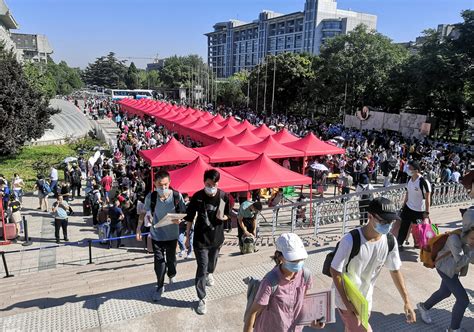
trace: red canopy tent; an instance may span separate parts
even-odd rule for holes
[[[251,131],[252,131],[256,129],[256,127],[251,124],[251,123],[246,120],[244,120],[244,121],[235,126],[234,128],[240,131],[245,130],[243,129],[247,129]]]
[[[225,121],[225,117],[224,119],[220,114],[217,114],[213,119],[216,123],[220,123],[224,121]]]
[[[253,153],[235,145],[225,137],[223,137],[217,142],[213,144],[203,147],[193,149],[197,152],[208,157],[210,163],[215,163],[235,161],[244,161],[253,160],[258,156]]]
[[[300,157],[304,157],[304,152],[290,148],[284,145],[277,142],[272,136],[268,136],[268,137],[259,143],[251,145],[241,146],[247,150],[259,154],[263,153],[270,158],[275,159],[279,158]]]
[[[198,131],[205,134],[219,130],[223,128],[222,126],[213,121],[206,123],[206,125],[198,127],[199,126],[193,126],[192,129],[196,131]]]
[[[229,125],[233,127],[234,127],[240,124],[233,116],[229,116],[228,118],[221,122],[218,123],[222,126],[224,126]]]
[[[170,172],[171,187],[176,190],[182,193],[187,193],[192,195],[203,188],[203,179],[205,171],[211,169],[217,169],[220,173],[219,188],[227,192],[231,192],[248,191],[249,189],[247,183],[240,180],[219,169],[214,168],[205,162],[202,158],[198,157],[186,167],[176,170]]]
[[[202,118],[207,121],[210,121],[214,119],[214,117],[211,113],[207,112],[202,112],[201,115]]]
[[[249,190],[272,187],[279,187],[301,185],[310,185],[310,220],[312,220],[312,178],[300,174],[287,169],[279,165],[264,154],[261,154],[258,158],[242,165],[229,167],[220,168],[225,172],[248,183],[249,185]]]
[[[254,130],[253,129],[253,134],[254,134],[259,137],[264,138],[265,138],[271,135],[274,135],[275,133],[274,131],[270,129],[264,124],[261,125],[261,126]]]
[[[271,187],[276,187],[300,185],[312,185],[312,178],[305,176],[287,169],[275,162],[262,153],[258,158],[242,165],[222,168],[222,170],[237,178],[241,179],[249,184],[249,190]]]
[[[181,126],[187,129],[189,125],[193,123],[198,120],[199,117],[197,117],[193,115],[188,115],[185,120],[182,121],[178,124]]]
[[[179,164],[188,163],[194,160],[199,156],[203,157],[207,162],[209,158],[202,156],[197,152],[190,148],[186,147],[183,145],[173,137],[167,142],[167,143],[157,148],[149,150],[141,150],[139,153],[142,158],[151,166],[153,167]]]
[[[300,139],[299,138],[290,133],[286,128],[284,128],[272,136],[276,141],[282,144],[283,144],[296,141]]]
[[[187,124],[187,128],[192,129],[206,126],[206,125],[210,123],[201,118],[203,117],[199,117],[193,122]]]
[[[216,138],[229,137],[234,136],[240,134],[241,131],[236,130],[236,129],[229,124],[228,124],[223,127],[223,128],[216,131],[210,132],[207,133],[208,136]]]
[[[315,156],[333,154],[345,154],[345,149],[334,146],[319,139],[311,132],[303,138],[296,141],[284,144],[284,145],[293,149],[298,150],[304,152],[305,156]]]
[[[231,142],[239,146],[250,145],[258,143],[262,141],[262,138],[259,137],[253,134],[251,130],[247,129],[246,129],[239,134],[234,136],[228,137]]]

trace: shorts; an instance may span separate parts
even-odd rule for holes
[[[356,316],[351,312],[344,310],[338,309],[341,318],[344,324],[345,328],[345,332],[372,332],[372,330],[370,324],[369,325],[368,329],[367,329],[363,326],[362,325],[358,326],[358,320]]]

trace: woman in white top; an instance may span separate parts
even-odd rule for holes
[[[12,187],[15,198],[16,199],[21,202],[22,202],[23,191],[22,188],[24,187],[24,183],[22,179],[20,178],[19,174],[15,173],[14,176],[12,183]]]

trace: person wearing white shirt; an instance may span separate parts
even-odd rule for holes
[[[51,190],[52,193],[56,193],[57,186],[58,180],[58,172],[56,168],[52,166],[51,165],[50,174],[50,180],[51,182],[50,186]]]
[[[346,332],[372,332],[370,325],[367,329],[361,325],[357,315],[357,310],[350,301],[345,291],[342,279],[342,273],[346,274],[367,300],[369,305],[369,315],[372,308],[372,299],[375,283],[384,265],[389,269],[393,281],[404,303],[404,312],[408,323],[416,323],[416,315],[410,301],[402,273],[400,272],[401,262],[395,237],[390,232],[393,224],[398,218],[395,204],[382,196],[371,201],[368,210],[369,215],[367,224],[345,235],[341,240],[333,258],[330,269],[333,280],[333,286],[336,290],[336,296],[335,303],[344,324]],[[352,246],[358,244],[360,248],[357,254],[351,259]]]
[[[451,181],[455,183],[459,183],[459,182],[461,175],[459,171],[459,167],[456,167],[452,174],[451,175]]]
[[[401,216],[401,224],[397,239],[399,244],[399,250],[403,251],[403,243],[407,236],[411,224],[415,224],[420,220],[428,218],[431,204],[431,184],[420,174],[421,170],[420,164],[413,160],[407,163],[407,173],[410,177],[407,186],[407,191],[405,195]]]

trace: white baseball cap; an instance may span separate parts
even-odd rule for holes
[[[284,258],[288,261],[294,261],[304,259],[308,257],[306,250],[302,241],[298,235],[293,233],[283,233],[276,241],[276,247],[278,251],[282,252]]]

